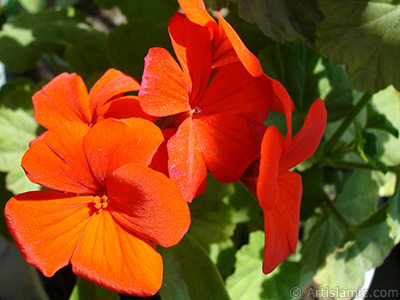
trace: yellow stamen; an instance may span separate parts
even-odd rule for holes
[[[108,207],[108,203],[109,199],[106,195],[102,195],[101,197],[96,195],[97,196],[93,196],[92,201],[94,204],[95,209],[99,210],[100,208],[104,208],[104,209]]]

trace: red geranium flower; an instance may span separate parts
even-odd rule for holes
[[[98,80],[88,93],[87,89],[81,77],[75,74],[62,73],[53,79],[32,97],[35,113],[35,118],[38,123],[48,129],[53,128],[64,122],[77,122],[84,123],[90,126],[105,118],[122,118],[139,117],[152,120],[155,120],[143,112],[138,102],[137,96],[124,96],[125,93],[139,90],[140,84],[133,78],[114,69],[110,69]]]
[[[157,292],[162,282],[162,259],[153,246],[152,241],[164,247],[172,246],[179,242],[188,229],[190,221],[188,206],[182,197],[179,188],[163,174],[152,170],[148,166],[157,148],[163,139],[160,129],[150,122],[139,118],[121,120],[107,119],[95,124],[92,128],[81,122],[68,122],[51,130],[28,150],[22,160],[22,166],[30,180],[52,190],[29,192],[18,195],[9,200],[6,206],[5,214],[9,230],[27,262],[35,266],[46,276],[51,276],[59,269],[70,264],[75,274],[113,291],[143,296],[148,296]]]
[[[173,58],[164,48],[151,48],[145,59],[145,68],[139,93],[139,101],[144,111],[149,115],[161,117],[173,116],[167,126],[178,128],[177,133],[168,141],[169,167],[170,178],[182,189],[185,199],[191,202],[205,178],[207,169],[221,182],[233,182],[238,180],[251,162],[259,155],[259,148],[265,128],[262,123],[267,116],[272,99],[271,80],[262,76],[255,78],[248,73],[241,63],[231,63],[219,69],[215,76],[211,78],[212,54],[209,29],[190,22],[185,15],[177,13],[170,19],[169,30],[173,46],[180,65]]]
[[[296,251],[299,228],[300,207],[302,191],[301,175],[289,170],[310,157],[316,150],[324,132],[327,118],[327,114],[324,103],[321,99],[317,99],[311,107],[301,129],[292,140],[291,135],[291,117],[292,103],[285,89],[281,89],[279,96],[286,111],[287,127],[287,133],[285,141],[280,132],[273,126],[268,127],[264,135],[261,148],[261,160],[250,168],[242,180],[245,185],[256,195],[264,214],[265,242],[263,266],[263,272],[267,274],[271,272],[292,253]]]
[[[258,59],[244,44],[238,35],[228,22],[218,13],[215,13],[218,19],[218,24],[207,11],[203,0],[178,0],[180,6],[189,20],[198,25],[208,27],[212,33],[211,38],[213,42],[214,53],[213,62],[213,67],[220,67],[229,63],[240,61],[252,76],[257,77],[263,74],[263,71]]]

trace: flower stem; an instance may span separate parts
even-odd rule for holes
[[[337,142],[350,125],[359,113],[369,101],[371,99],[372,95],[365,93],[358,102],[349,113],[338,128],[327,142],[325,146],[325,153],[328,155],[332,153],[333,149]]]
[[[359,162],[353,162],[341,160],[335,161],[334,159],[333,161],[325,160],[325,165],[332,167],[349,169],[353,169],[372,170],[379,171],[379,169],[377,169],[365,163]],[[392,172],[396,174],[400,174],[400,165],[395,165],[397,166],[388,166],[387,169],[390,172]]]
[[[353,228],[354,226],[349,223],[340,213],[337,209],[335,205],[333,204],[332,200],[330,200],[328,196],[325,195],[325,202],[326,202],[328,207],[332,213],[333,215],[346,230],[349,230]]]

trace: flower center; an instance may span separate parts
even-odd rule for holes
[[[105,195],[100,196],[96,195],[97,196],[93,196],[92,201],[94,203],[94,207],[98,210],[102,208],[104,209],[108,207],[109,198]]]

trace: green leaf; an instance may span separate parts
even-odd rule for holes
[[[303,191],[301,203],[301,207],[300,214],[301,220],[304,220],[314,215],[314,210],[322,204],[325,196],[323,190],[321,189],[323,176],[323,170],[319,167],[313,167],[313,168],[301,173],[303,187]]]
[[[291,290],[296,286],[301,292],[312,280],[312,274],[304,269],[297,261],[291,261],[291,257],[279,266],[271,273],[267,275],[263,274],[262,270],[264,241],[264,232],[260,231],[250,233],[249,244],[245,245],[237,252],[236,257],[235,271],[227,280],[227,289],[232,299],[238,300],[269,299],[273,300],[286,299],[301,299],[301,293],[297,294],[291,294]]]
[[[46,1],[44,0],[19,0],[19,3],[30,13],[37,13],[45,8],[46,4]]]
[[[317,65],[314,72],[320,76],[320,80],[318,82],[319,97],[324,100],[326,108],[328,112],[328,122],[336,121],[347,115],[347,113],[353,108],[353,94],[344,67],[333,63],[326,59],[320,59]]]
[[[163,285],[159,292],[162,300],[202,300],[206,299],[211,300],[230,300],[221,277],[216,268],[200,244],[187,233],[179,244],[170,248],[163,248],[159,247],[158,249],[162,255],[164,263],[164,272]]]
[[[77,72],[81,77],[87,78],[94,73],[103,74],[110,66],[110,62],[107,60],[105,42],[106,42],[106,35],[95,30],[87,24],[73,21],[61,21],[55,24],[52,24],[35,28],[34,34],[37,39],[42,42],[63,46],[65,48],[64,57],[70,64],[69,72]]]
[[[146,1],[136,0],[95,0],[94,2],[101,6],[105,8],[110,9],[117,6],[126,17],[130,21],[136,21],[143,20],[152,21],[158,24],[162,23],[166,25],[168,24],[169,20],[172,16],[179,8],[177,1],[171,0],[150,0]]]
[[[133,20],[151,20],[158,24],[163,24],[168,25],[169,20],[178,9],[179,7],[177,1],[173,0],[150,0],[146,1],[136,0],[122,0],[119,6],[123,14],[127,17],[128,21]]]
[[[234,210],[227,202],[227,198],[234,193],[234,189],[233,184],[220,184],[213,176],[209,175],[207,178],[207,188],[205,192],[194,199],[192,203],[190,204],[191,218],[190,234],[207,249],[210,244],[228,240],[233,234],[235,227],[233,220]]]
[[[0,59],[6,66],[7,70],[19,73],[33,68],[44,50],[44,46],[34,40],[31,29],[22,28],[18,28],[11,24],[5,24],[2,31],[0,33]]]
[[[373,168],[381,170],[383,173],[387,173],[387,166],[378,159],[378,157],[376,145],[377,139],[376,135],[365,130],[361,126],[358,122],[355,122],[355,133],[356,149],[364,161],[370,164]]]
[[[55,0],[55,2],[56,6],[63,7],[73,6],[74,5],[80,1],[81,0]]]
[[[131,20],[129,24],[116,27],[108,36],[106,42],[106,47],[107,53],[114,67],[136,78],[140,79],[142,76],[144,65],[144,59],[149,49],[153,47],[160,47],[167,48],[173,54],[169,38],[167,25],[158,25],[151,21],[145,20]]]
[[[391,134],[397,138],[399,137],[399,132],[386,117],[386,116],[378,112],[373,108],[372,104],[368,104],[367,107],[367,120],[365,125],[365,129],[367,129],[371,128],[383,130]]]
[[[296,108],[293,123],[295,131],[299,129],[303,123],[309,108],[314,101],[319,97],[324,100],[328,111],[328,123],[340,119],[348,113],[352,107],[353,97],[346,74],[342,66],[337,65],[319,57],[315,52],[311,50],[303,44],[298,41],[282,45],[270,46],[260,53],[259,58],[265,73],[282,83],[285,87],[293,100]]]
[[[2,211],[3,212],[7,201],[13,196],[13,194],[5,188],[5,180],[6,174],[2,172],[0,172],[0,211]],[[4,213],[0,214],[0,234],[8,240],[12,241],[12,238],[8,230],[6,223]]]
[[[354,170],[349,176],[345,178],[344,184],[342,189],[334,201],[335,206],[346,220],[352,225],[356,225],[361,223],[376,212],[379,195],[378,190],[378,185],[371,171],[359,170]]]
[[[222,277],[225,278],[229,276],[232,272],[234,268],[236,248],[233,241],[230,239],[218,243],[214,243],[210,245],[210,252],[209,256],[218,269]]]
[[[0,299],[23,300],[27,299],[34,300],[39,300],[48,299],[41,282],[39,272],[35,267],[28,265],[13,241],[7,241],[0,236]]]
[[[119,300],[120,298],[118,293],[111,291],[97,285],[79,277],[77,277],[77,281],[70,296],[69,300]]]
[[[380,0],[366,1],[351,0],[344,2],[340,0],[319,0],[320,7],[326,17],[318,29],[316,43],[323,55],[327,57],[333,62],[340,64],[345,64],[351,85],[356,90],[372,94],[392,84],[399,89],[400,85],[400,75],[398,71],[400,67],[400,55],[398,47],[400,40],[400,30],[398,25],[400,16],[400,7],[396,1],[384,1]]]
[[[31,98],[33,91],[33,85],[29,85],[24,79],[20,81],[8,84],[2,88],[0,107],[0,139],[0,172],[8,172],[6,179],[6,185],[9,190],[16,194],[31,190],[38,190],[39,186],[30,182],[26,177],[21,165],[21,158],[29,146],[29,142],[35,138],[38,126],[33,117],[33,112],[31,102]],[[26,108],[27,103],[30,103],[30,107]]]
[[[317,283],[321,286],[334,288],[339,287],[344,290],[357,290],[363,285],[365,273],[372,268],[382,264],[385,258],[393,246],[393,242],[388,236],[388,227],[385,222],[368,229],[358,231],[355,242],[347,243],[345,247],[333,253],[327,257],[326,266],[319,271],[314,278]],[[344,295],[337,295],[336,299],[349,299]]]
[[[310,269],[314,271],[322,265],[328,255],[344,245],[349,240],[356,240],[358,232],[354,230],[359,225],[367,220],[377,212],[377,204],[379,196],[378,191],[378,185],[371,171],[359,170],[355,170],[348,176],[344,178],[344,184],[340,189],[336,199],[330,204],[335,207],[341,218],[345,220],[346,224],[335,215],[329,205],[324,206],[316,221],[306,233],[306,238],[303,244],[302,251],[304,262]]]
[[[292,41],[299,37],[306,41],[310,45],[314,45],[315,33],[316,29],[322,19],[322,15],[315,0],[299,2],[294,0],[240,0],[239,7],[241,16],[248,22],[257,24],[267,36],[271,37],[279,42]]]
[[[398,183],[397,184],[396,193],[390,198],[389,203],[389,208],[387,214],[387,223],[390,229],[389,234],[389,236],[393,239],[396,244],[400,242],[400,180],[398,179],[397,178]]]
[[[229,0],[204,0],[206,7],[210,7],[212,9],[216,11],[218,11],[223,8],[228,7],[229,3]]]
[[[78,13],[72,8],[65,8],[63,9],[51,9],[39,12],[38,14],[23,14],[18,16],[13,20],[4,25],[0,33],[0,59],[6,66],[7,70],[19,73],[33,68],[44,52],[48,50],[53,51],[55,46],[44,41],[40,41],[35,35],[35,30],[40,27],[45,28],[52,25],[68,21],[82,22],[84,18],[82,14]]]
[[[324,215],[320,216],[318,221],[313,225],[308,235],[303,244],[301,251],[304,264],[312,271],[316,271],[324,262],[328,254],[333,252],[340,243],[341,240],[345,234],[345,228],[332,216],[328,216]]]
[[[318,85],[319,75],[314,74],[314,70],[319,60],[319,56],[314,52],[309,49],[299,41],[290,43],[268,47],[260,53],[259,58],[264,71],[267,75],[279,81],[288,91],[296,106],[296,111],[300,111],[305,114],[312,102],[317,99],[319,95],[318,90]]]
[[[234,211],[233,220],[235,224],[244,223],[250,227],[255,228],[263,228],[263,213],[258,201],[247,189],[241,182],[235,182],[234,187],[235,193],[229,197],[229,204],[234,207]]]
[[[388,120],[393,126],[395,129],[400,130],[400,120],[399,116],[400,108],[400,101],[399,92],[395,90],[392,86],[374,95],[373,96],[372,103],[375,110],[381,114],[385,115]],[[379,159],[388,166],[394,166],[400,164],[400,139],[386,132],[379,130],[370,129],[370,132],[373,132],[377,137],[377,150],[379,155]]]

